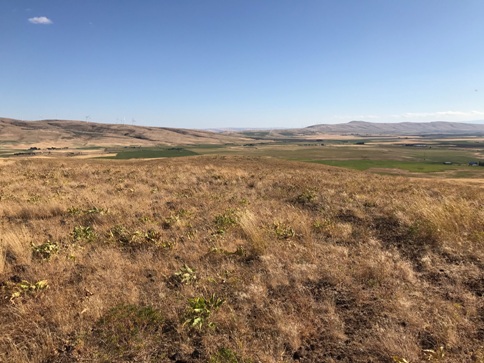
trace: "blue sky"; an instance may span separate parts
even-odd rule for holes
[[[33,120],[51,118],[87,120],[99,122],[192,128],[236,127],[301,127],[321,123],[337,123],[358,120],[385,122],[445,120],[446,121],[484,120],[484,0],[137,0],[0,0],[0,116]]]

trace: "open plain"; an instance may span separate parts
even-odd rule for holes
[[[480,185],[382,175],[311,163],[283,160],[265,156],[196,155],[183,157],[143,160],[52,158],[6,158],[0,165],[0,328],[0,362],[421,362],[425,361],[484,362],[483,338],[484,198]]]

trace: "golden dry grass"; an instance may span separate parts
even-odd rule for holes
[[[483,362],[484,317],[483,292],[484,195],[478,186],[372,175],[318,165],[245,157],[195,157],[147,161],[46,160],[20,160],[0,168],[0,361],[5,362],[371,362],[420,362],[428,360],[451,362]]]

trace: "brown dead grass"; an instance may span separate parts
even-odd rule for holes
[[[267,158],[221,157],[196,157],[154,161],[20,160],[0,169],[0,362],[295,362],[420,362],[432,357],[424,351],[444,349],[446,362],[483,362],[484,317],[483,290],[484,197],[479,187],[434,181],[377,176],[318,165],[280,161]],[[203,325],[192,327],[194,313],[189,299],[213,296],[225,302],[202,317]],[[44,255],[34,254],[33,249],[55,244],[56,249]],[[38,288],[36,282],[47,280],[48,288]]]

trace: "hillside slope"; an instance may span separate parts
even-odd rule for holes
[[[172,128],[136,126],[130,125],[106,124],[78,121],[55,120],[27,121],[0,118],[0,142],[7,146],[23,146],[62,147],[66,146],[75,147],[98,146],[131,145],[149,146],[162,144],[167,145],[200,144],[219,144],[240,141],[241,138],[204,131]]]
[[[481,188],[444,182],[377,176],[318,165],[261,158],[201,156],[138,162],[103,160],[52,160],[44,159],[0,160],[6,167],[0,168],[0,362],[209,362],[213,363],[258,362],[405,362],[444,361],[449,363],[484,362],[484,314],[484,195]]]

